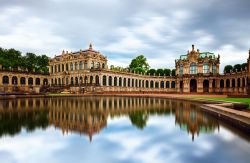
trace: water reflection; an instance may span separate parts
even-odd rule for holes
[[[205,114],[198,106],[188,102],[181,102],[155,98],[140,98],[118,97],[87,97],[83,98],[58,98],[36,99],[19,99],[0,102],[0,136],[7,135],[13,136],[21,132],[22,127],[23,128],[30,132],[38,128],[46,129],[47,127],[52,125],[61,130],[63,134],[67,134],[71,132],[87,135],[91,141],[93,135],[98,133],[107,126],[108,117],[114,118],[115,117],[128,116],[132,124],[138,129],[142,130],[147,126],[147,122],[150,116],[157,115],[175,115],[176,125],[180,126],[181,130],[185,130],[192,135],[192,140],[194,140],[195,135],[199,135],[200,131],[201,133],[214,132],[219,126],[218,121]]]

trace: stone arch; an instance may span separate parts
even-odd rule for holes
[[[230,80],[228,79],[226,79],[226,88],[230,88]]]
[[[95,81],[96,85],[97,85],[101,84],[99,82],[99,76],[97,74],[95,77]]]
[[[121,88],[122,84],[122,79],[123,78],[119,77],[119,85]]]
[[[154,88],[154,81],[152,79],[150,82],[150,88]]]
[[[18,84],[17,80],[18,80],[16,76],[13,76],[12,79],[12,85],[17,85]]]
[[[136,79],[135,82],[135,87],[138,87],[138,79]]]
[[[161,85],[160,83],[161,86],[159,87],[164,88],[164,81],[161,81]]]
[[[112,76],[109,76],[109,86],[112,86]]]
[[[242,79],[242,87],[245,87],[246,83],[245,80],[247,79],[243,78]]]
[[[102,82],[103,86],[106,86],[107,84],[107,78],[105,74],[102,78]]]
[[[134,79],[132,77],[132,87],[134,87],[135,83],[134,84]]]
[[[171,88],[175,88],[175,81],[172,81],[171,84]]]
[[[35,85],[40,85],[40,78],[36,78],[35,81]]]
[[[224,88],[224,80],[222,78],[220,81],[220,88]]]
[[[114,86],[117,86],[117,77],[114,77]]]
[[[33,79],[34,78],[30,77],[28,79],[28,85],[33,85]],[[56,83],[57,83],[57,82],[56,81]]]
[[[241,86],[241,79],[239,77],[237,80],[237,87],[240,88]]]
[[[131,80],[132,79],[128,78],[128,84],[127,84],[129,88],[131,86],[130,82]]]
[[[141,88],[141,80],[139,80],[139,88]]]
[[[170,82],[168,81],[166,81],[166,88],[170,88]]]
[[[45,78],[43,80],[43,85],[48,85],[48,80],[49,79]]]
[[[197,92],[197,80],[195,79],[191,79],[190,82],[190,92]]]
[[[146,88],[149,88],[149,82],[150,81],[146,80]]]
[[[20,79],[20,83],[21,85],[25,85],[26,84],[26,80],[25,77],[21,77]]]
[[[159,88],[159,82],[157,80],[155,83],[155,88]]]
[[[209,80],[203,80],[203,92],[209,92]]]
[[[233,77],[232,82],[232,88],[235,88],[236,84],[235,86],[235,79]]]
[[[123,86],[126,87],[126,78],[124,78],[123,81]]]
[[[7,76],[3,76],[2,81],[3,84],[9,84],[9,77]]]

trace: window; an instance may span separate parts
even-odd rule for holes
[[[78,70],[78,65],[76,61],[75,64],[75,70]]]
[[[217,73],[216,64],[213,64],[212,67],[212,73],[215,74]]]
[[[87,62],[84,62],[84,69],[88,69],[88,66]]]
[[[209,73],[209,65],[206,61],[203,65],[203,73]]]
[[[97,68],[100,68],[100,63],[98,62],[97,64]]]
[[[73,71],[73,63],[70,63],[70,70]]]
[[[180,65],[179,70],[179,75],[182,76],[183,74],[183,65]]]
[[[83,62],[81,60],[79,64],[79,69],[82,70],[83,68]]]
[[[91,68],[94,68],[94,62],[91,63]]]
[[[190,74],[197,74],[197,64],[195,63],[191,63],[190,68]]]

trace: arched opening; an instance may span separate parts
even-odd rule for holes
[[[83,84],[83,77],[81,75],[79,79],[79,84],[83,85],[81,84]]]
[[[135,83],[135,87],[138,87],[138,80],[136,78]]]
[[[209,92],[209,81],[208,80],[204,80],[203,83],[203,92],[207,92],[205,93]]]
[[[25,77],[21,77],[20,79],[20,83],[21,85],[25,85],[26,84],[26,80]]]
[[[220,81],[220,88],[224,88],[224,80],[222,78]]]
[[[78,77],[75,77],[75,85],[78,85]]]
[[[154,86],[154,82],[152,81],[150,81],[150,88],[153,88]]]
[[[84,79],[84,84],[86,85],[88,82],[88,76],[85,76]]]
[[[35,84],[38,85],[40,85],[40,78],[36,78],[35,80]]]
[[[17,78],[18,77],[14,76],[12,78],[12,83],[13,85],[17,85]]]
[[[146,88],[149,88],[149,82],[150,81],[146,80]]]
[[[99,85],[99,76],[97,74],[95,77],[95,81],[96,85]]]
[[[92,84],[93,84],[94,77],[92,76],[90,76],[90,79],[89,83]]]
[[[121,88],[122,84],[122,78],[120,76],[119,81],[119,85]]]
[[[117,86],[117,77],[114,77],[114,86]]]
[[[139,86],[141,89],[141,80],[139,80]]]
[[[171,84],[171,88],[175,88],[175,81],[172,81]]]
[[[166,88],[170,88],[170,82],[168,81],[166,81]]]
[[[195,79],[191,79],[190,82],[190,92],[197,92],[197,80]]]
[[[245,78],[242,78],[242,87],[245,87]]]
[[[164,81],[161,81],[161,88],[164,88]]]
[[[155,83],[155,88],[159,88],[159,82],[157,80]]]
[[[46,77],[43,81],[43,85],[48,85],[48,79]]]
[[[214,88],[216,88],[216,81],[217,80],[213,79],[212,86]]]
[[[239,77],[237,80],[237,87],[240,88],[241,86],[241,79]]]
[[[130,83],[131,79],[129,77],[128,80],[128,86],[129,88],[131,84]]]
[[[226,81],[226,88],[230,88],[230,80],[228,78]]]
[[[61,80],[62,79],[58,78],[58,84],[61,85]]]
[[[142,86],[144,89],[144,82],[146,81],[142,80]]]
[[[31,78],[28,78],[28,85],[33,85],[33,78],[29,77]],[[57,83],[57,82],[56,81],[56,83]]]
[[[132,79],[132,87],[134,87],[134,79]]]
[[[123,81],[123,86],[126,87],[126,78],[124,78]]]
[[[107,80],[106,82],[107,78],[106,80],[107,77],[104,75],[102,79],[103,80],[102,83],[103,81],[103,86],[106,86],[107,84]]]
[[[55,85],[57,85],[57,78],[55,78]]]
[[[235,79],[232,79],[232,88],[235,88]]]
[[[7,76],[3,76],[2,81],[3,84],[9,84],[9,77]]]
[[[71,83],[69,84],[73,85],[74,84],[74,80],[72,76],[71,79]]]
[[[109,86],[112,86],[112,78],[113,77],[109,76]]]

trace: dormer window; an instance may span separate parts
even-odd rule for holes
[[[197,74],[197,64],[194,62],[190,64],[190,74]]]

